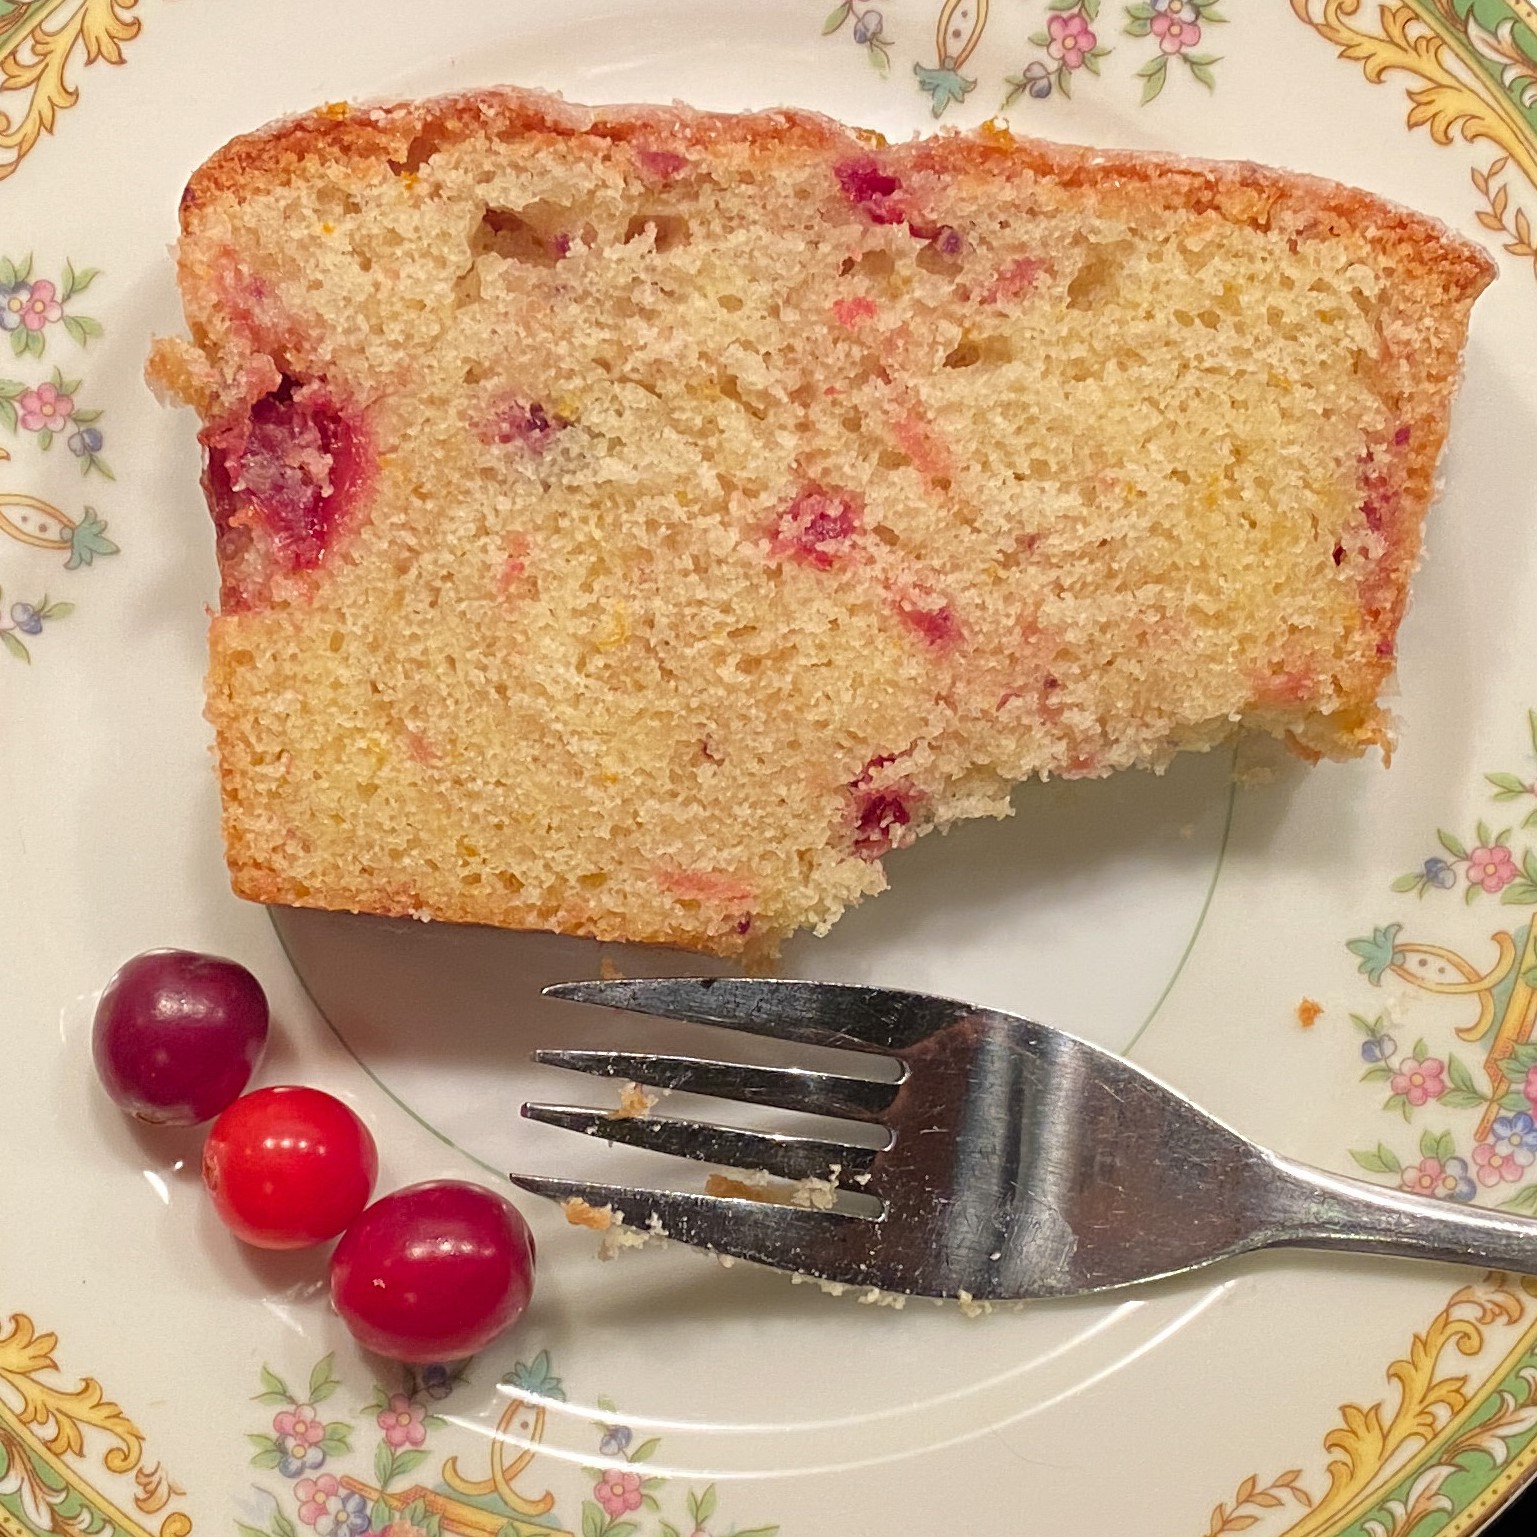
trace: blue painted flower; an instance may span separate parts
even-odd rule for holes
[[[1450,889],[1457,884],[1456,872],[1445,860],[1438,857],[1431,857],[1426,860],[1423,868],[1424,878],[1429,885],[1442,889]]]
[[[281,1454],[278,1469],[283,1476],[297,1479],[301,1474],[319,1469],[325,1463],[326,1455],[321,1446],[294,1435],[284,1435],[277,1438],[278,1448]]]
[[[422,1390],[432,1399],[439,1400],[447,1397],[452,1391],[453,1381],[449,1367],[443,1363],[431,1363],[422,1368],[419,1377]]]
[[[70,435],[66,442],[71,453],[78,457],[82,457],[99,452],[103,445],[103,435],[97,428],[88,426],[80,429]]]
[[[1391,1036],[1384,1034],[1368,1037],[1360,1047],[1362,1059],[1369,1064],[1375,1064],[1390,1059],[1396,1051],[1396,1043]]]
[[[853,30],[853,37],[856,44],[867,45],[879,38],[883,27],[884,19],[881,12],[875,9],[869,9],[857,16]]]
[[[22,326],[31,294],[31,285],[24,282],[0,286],[0,331],[13,332]]]
[[[16,603],[11,606],[10,616],[16,628],[29,635],[37,635],[43,630],[43,619],[34,606],[27,603]]]
[[[1441,1198],[1466,1202],[1473,1201],[1478,1189],[1465,1159],[1454,1157],[1443,1161],[1440,1187],[1435,1193]]]
[[[1491,1129],[1491,1139],[1497,1152],[1510,1156],[1519,1167],[1528,1167],[1537,1161],[1537,1122],[1529,1112],[1523,1111],[1496,1118]]]
[[[607,1457],[616,1457],[621,1455],[627,1450],[633,1438],[633,1433],[630,1427],[622,1425],[610,1425],[604,1427],[604,1432],[599,1447],[600,1455]]]

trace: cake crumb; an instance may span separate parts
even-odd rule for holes
[[[581,1197],[571,1196],[561,1203],[566,1219],[571,1225],[582,1227],[601,1232],[607,1231],[618,1225],[618,1219],[610,1206],[595,1207]]]
[[[969,1318],[984,1316],[991,1313],[994,1305],[989,1301],[976,1299],[967,1290],[961,1290],[956,1298],[960,1311]]]
[[[600,980],[608,982],[624,979],[625,974],[621,967],[613,960],[606,955],[600,958],[598,970]]]
[[[793,1204],[793,1187],[781,1185],[769,1185],[766,1173],[759,1173],[757,1178],[738,1179],[719,1173],[711,1173],[705,1182],[705,1193],[713,1196],[749,1200],[765,1204],[788,1205]]]
[[[607,1114],[610,1119],[644,1118],[660,1099],[659,1095],[634,1082],[627,1082],[621,1087],[619,1104]]]
[[[1302,1028],[1307,1029],[1312,1028],[1324,1012],[1322,1005],[1310,998],[1305,997],[1297,1005],[1296,1014],[1298,1021]]]

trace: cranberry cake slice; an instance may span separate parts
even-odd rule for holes
[[[714,115],[678,108],[589,109],[511,89],[378,108],[331,108],[232,142],[196,173],[183,199],[179,278],[192,341],[159,343],[151,376],[198,411],[222,580],[209,687],[234,888],[255,900],[525,927],[758,956],[884,886],[885,853],[959,817],[1006,815],[1013,781],[1153,766],[1251,729],[1284,738],[1305,755],[1351,756],[1388,740],[1378,696],[1389,674],[1472,303],[1493,274],[1486,255],[1429,220],[1332,184],[1258,169],[1056,147],[989,130],[892,145],[804,112]]]

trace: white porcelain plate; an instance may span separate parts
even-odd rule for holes
[[[1537,1286],[1509,1278],[1362,1261],[1274,1255],[1117,1297],[970,1317],[925,1303],[891,1311],[667,1247],[598,1262],[592,1237],[528,1202],[542,1251],[536,1302],[512,1335],[466,1365],[411,1374],[360,1354],[328,1310],[322,1256],[244,1252],[210,1218],[197,1179],[197,1137],[135,1132],[94,1086],[87,1043],[96,990],[126,956],[165,943],[232,953],[264,979],[279,1027],[264,1079],[315,1081],[351,1099],[381,1142],[384,1186],[448,1174],[493,1180],[508,1168],[657,1179],[656,1162],[519,1122],[518,1103],[572,1092],[527,1063],[535,1045],[603,1040],[603,1021],[539,1001],[543,981],[688,962],[556,939],[298,913],[270,919],[227,893],[200,699],[205,607],[217,588],[190,417],[157,407],[140,376],[150,337],[180,326],[167,248],[189,171],[232,134],[315,103],[506,81],[557,88],[583,101],[680,99],[716,108],[801,104],[898,136],[1005,115],[1017,132],[1271,162],[1351,181],[1438,215],[1499,255],[1502,278],[1478,306],[1441,497],[1403,641],[1396,759],[1281,772],[1234,794],[1228,755],[1183,762],[1166,776],[1025,789],[1012,823],[965,828],[892,859],[893,890],[784,956],[785,972],[922,987],[1024,1011],[1126,1050],[1226,1119],[1293,1156],[1439,1195],[1537,1211],[1537,675],[1537,494],[1537,14],[1526,0],[1264,0],[964,0],[631,0],[492,5],[485,0],[0,0],[0,954],[0,1534],[310,1536],[849,1537],[904,1532],[1411,1537],[1472,1532],[1537,1463]]]

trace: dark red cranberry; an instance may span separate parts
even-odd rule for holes
[[[500,413],[491,427],[490,436],[492,441],[502,444],[519,444],[536,456],[544,453],[569,423],[558,416],[552,417],[539,401],[527,402],[515,401]]]
[[[877,858],[904,840],[903,830],[912,823],[911,792],[900,785],[861,793],[856,798],[853,845],[855,853],[866,859]]]
[[[960,625],[950,605],[941,601],[916,597],[904,597],[897,602],[898,612],[905,623],[932,646],[941,647],[953,644],[961,634]]]
[[[902,189],[899,178],[882,171],[872,156],[856,160],[840,162],[833,170],[845,198],[862,209],[874,224],[902,223],[907,217],[902,207],[890,200]]]
[[[819,569],[830,569],[845,552],[848,543],[860,530],[862,508],[858,499],[850,493],[826,489],[813,482],[801,490],[779,516],[772,538],[775,550]]]
[[[247,417],[235,426],[205,434],[209,455],[205,481],[215,522],[222,536],[237,527],[260,526],[269,534],[273,553],[293,570],[312,569],[320,564],[365,469],[361,432],[356,419],[338,407],[321,383],[302,385],[286,378],[277,389],[251,404]]]
[[[688,168],[690,161],[683,155],[675,152],[640,148],[635,151],[635,158],[643,173],[650,179],[658,181],[668,181],[679,175]]]

